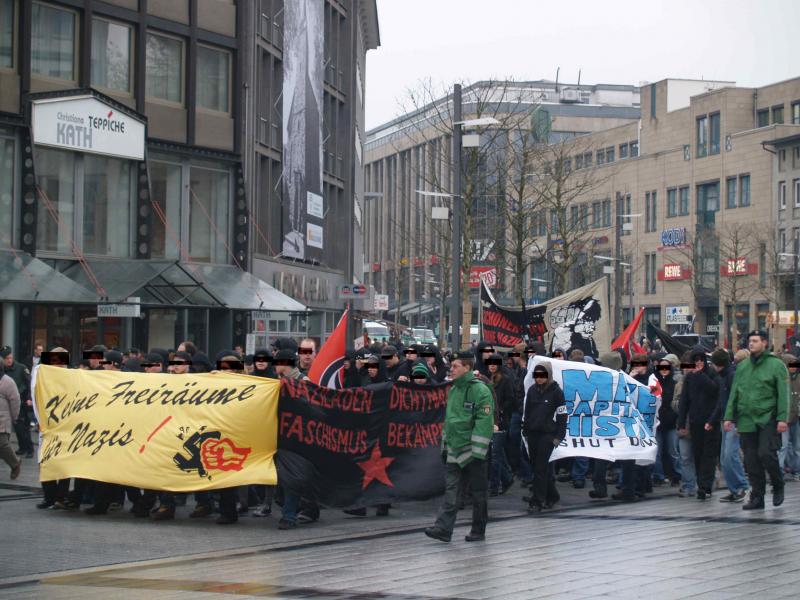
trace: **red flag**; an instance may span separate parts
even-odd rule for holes
[[[621,348],[625,351],[628,358],[630,361],[631,355],[630,341],[633,341],[634,346],[634,351],[644,353],[643,350],[632,338],[639,326],[645,309],[642,307],[636,317],[628,326],[617,339],[612,342],[611,347],[612,350]]]
[[[308,377],[314,384],[334,389],[341,389],[343,385],[343,376],[342,369],[344,364],[346,347],[346,333],[349,308],[344,313],[332,334],[320,349],[308,373]]]

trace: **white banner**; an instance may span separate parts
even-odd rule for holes
[[[657,450],[655,430],[660,397],[628,375],[600,366],[533,356],[528,364],[528,371],[524,382],[526,394],[533,382],[532,375],[534,367],[542,361],[550,361],[554,379],[563,390],[568,414],[566,437],[552,454],[551,461],[565,458],[582,456],[613,461],[617,460],[634,459],[640,464],[649,464],[655,461]]]

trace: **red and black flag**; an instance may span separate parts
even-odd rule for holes
[[[444,492],[444,473],[441,458],[441,438],[449,385],[423,386],[410,383],[389,383],[360,388],[337,390],[316,386],[306,381],[283,380],[279,405],[279,438],[276,462],[279,483],[294,492],[314,498],[321,504],[334,507],[367,506],[402,501],[428,499]]]

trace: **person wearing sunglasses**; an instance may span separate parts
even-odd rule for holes
[[[417,385],[428,385],[433,383],[430,377],[430,373],[428,369],[427,364],[421,360],[415,363],[411,369],[411,382]]]
[[[673,486],[679,485],[681,478],[679,473],[680,465],[680,455],[678,447],[678,439],[676,427],[677,419],[677,413],[673,408],[673,404],[676,382],[673,369],[679,365],[679,361],[675,355],[670,354],[657,361],[656,365],[655,376],[661,388],[661,400],[658,412],[659,424],[656,434],[658,450],[658,460],[661,464],[664,474]]]
[[[529,387],[526,395],[524,407],[523,430],[526,436],[530,460],[533,470],[533,483],[528,510],[533,514],[552,507],[560,498],[555,486],[555,476],[550,461],[553,450],[559,445],[566,435],[567,414],[564,396],[561,388],[552,376],[552,367],[550,361],[544,360],[535,365],[533,372],[533,384]]]
[[[560,360],[564,360],[565,359],[565,355],[563,351],[559,349],[555,349],[552,353],[552,358]]]
[[[253,355],[253,370],[251,374],[254,376],[266,378],[277,378],[277,374],[273,365],[273,355],[267,348],[258,348]]]

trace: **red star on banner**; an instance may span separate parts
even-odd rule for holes
[[[386,471],[387,467],[395,460],[394,458],[382,457],[379,445],[377,442],[368,459],[357,464],[364,472],[364,476],[362,484],[362,490],[366,489],[369,484],[374,480],[378,480],[388,486],[394,487]]]

